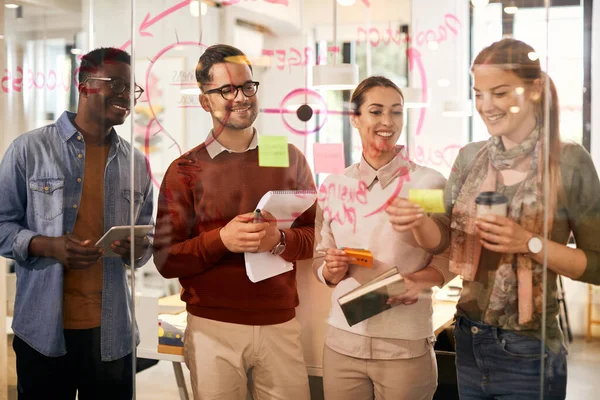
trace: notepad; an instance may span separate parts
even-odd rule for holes
[[[269,191],[260,200],[256,208],[270,212],[277,220],[278,229],[284,229],[289,228],[298,217],[313,205],[316,200],[317,195],[316,191]],[[245,265],[248,278],[255,283],[287,272],[293,270],[293,264],[284,260],[279,256],[275,256],[268,251],[260,253],[245,253]]]

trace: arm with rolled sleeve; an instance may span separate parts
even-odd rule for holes
[[[449,270],[449,256],[450,250],[448,247],[443,253],[439,254],[433,256],[428,266],[436,271],[442,278],[443,282],[439,286],[440,288],[444,286],[454,279],[457,275]]]
[[[433,220],[440,229],[441,235],[441,241],[437,248],[425,250],[431,254],[430,261],[426,269],[435,270],[441,278],[441,282],[438,278],[429,281],[429,278],[434,276],[426,276],[429,274],[423,274],[424,279],[424,288],[435,286],[443,287],[457,276],[449,270],[449,255],[450,251],[449,244],[449,233],[445,227],[449,227],[449,220],[442,222],[445,218],[450,218],[450,213],[446,214],[435,214]],[[430,184],[426,186],[430,189],[439,189],[444,190],[448,188],[446,179],[437,171],[433,172],[428,177]],[[447,192],[445,195],[445,209],[450,211],[451,207],[448,200],[449,196]],[[451,180],[456,178],[451,175]],[[458,166],[455,163],[455,168]]]
[[[180,169],[182,168],[176,160],[169,168],[166,173],[160,190],[154,244],[154,256],[156,267],[164,278],[179,278],[196,275],[215,266],[223,256],[229,252],[221,239],[219,232],[222,227],[226,225],[226,221],[217,221],[212,229],[202,232],[198,236],[192,237],[195,220],[194,202],[192,190],[186,183],[185,174]]]
[[[31,241],[38,233],[28,229],[26,222],[27,200],[27,179],[23,162],[20,158],[14,141],[7,150],[0,164],[0,179],[2,183],[2,190],[0,194],[0,255],[9,258],[13,259],[23,266],[32,266],[38,259],[29,256],[29,245]]]
[[[572,188],[567,194],[568,214],[570,224],[576,241],[577,249],[583,251],[586,260],[583,272],[578,276],[571,276],[576,280],[600,286],[600,182],[590,154],[580,146],[572,145],[567,147],[562,162],[570,162],[573,173],[571,178],[566,183],[563,175],[563,182]],[[571,261],[566,264],[575,264],[575,258],[571,257]],[[558,269],[557,273],[562,272]]]

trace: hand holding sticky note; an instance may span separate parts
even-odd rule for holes
[[[409,189],[409,198],[408,198],[411,203],[417,204],[427,213],[445,213],[444,200],[444,194],[443,190],[439,189]]]
[[[264,167],[289,167],[288,141],[286,136],[259,136],[258,141],[258,150],[259,166]]]

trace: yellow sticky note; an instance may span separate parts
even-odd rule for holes
[[[444,194],[443,190],[437,189],[409,189],[409,201],[419,205],[423,208],[424,212],[431,213],[445,213],[444,200]]]
[[[288,141],[286,136],[259,136],[258,141],[258,150],[259,166],[264,167],[289,167]]]

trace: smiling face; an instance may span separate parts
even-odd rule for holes
[[[211,113],[216,128],[220,126],[234,130],[243,130],[251,127],[258,115],[257,95],[247,97],[240,88],[235,98],[231,100],[226,100],[220,93],[216,92],[200,95],[200,101],[203,109]],[[230,90],[229,86],[239,86],[252,82],[252,73],[249,67],[244,63],[227,63],[215,63],[210,70],[211,81],[202,86],[204,92],[214,89],[223,88]]]
[[[127,90],[119,94],[112,93],[110,82],[95,80],[88,80],[85,85],[87,94],[85,104],[87,113],[93,117],[98,123],[103,124],[107,128],[114,126],[123,124],[130,112],[129,93]],[[130,77],[131,70],[128,64],[120,62],[104,63],[91,77],[106,78],[116,78],[121,79],[125,82],[126,88],[131,88]]]
[[[491,65],[478,65],[473,69],[474,89],[476,101],[476,109],[486,125],[491,136],[502,136],[516,143],[521,141],[534,129],[536,122],[535,112],[536,108],[535,100],[541,98],[540,88],[536,85],[528,85],[514,73]]]
[[[395,146],[400,136],[403,125],[403,99],[400,93],[395,89],[390,87],[376,86],[367,91],[364,95],[364,99],[359,110],[359,115],[351,115],[352,125],[358,129],[361,139],[364,155],[367,160],[372,159],[385,159],[395,157]]]

